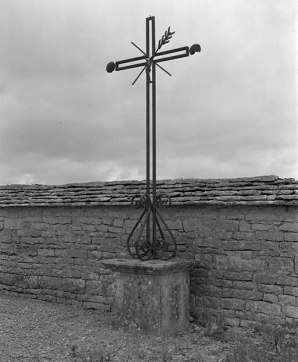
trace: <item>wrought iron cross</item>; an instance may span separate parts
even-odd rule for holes
[[[140,67],[144,67],[132,84],[133,86],[145,70],[146,72],[146,194],[133,196],[132,203],[133,207],[138,208],[143,207],[144,209],[137,222],[130,233],[127,240],[127,249],[131,256],[136,257],[142,260],[155,259],[160,259],[167,260],[172,258],[176,255],[177,245],[174,235],[157,209],[162,206],[169,207],[171,203],[170,197],[164,193],[160,194],[156,194],[156,66],[165,72],[169,75],[172,75],[158,64],[162,62],[189,56],[201,51],[200,45],[195,44],[190,47],[186,46],[166,51],[159,51],[163,46],[169,42],[175,32],[171,32],[170,27],[168,29],[159,41],[156,48],[155,35],[155,17],[151,16],[146,19],[146,51],[144,51],[132,42],[132,43],[143,55],[141,56],[115,62],[109,62],[106,68],[108,73],[112,73],[114,70],[118,71]],[[168,234],[166,238],[166,236],[162,229],[162,224]],[[150,135],[150,129],[152,134],[152,141]],[[151,175],[152,177],[152,188],[151,185]],[[157,238],[157,231],[160,233]]]

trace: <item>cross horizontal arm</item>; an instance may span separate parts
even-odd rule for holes
[[[134,68],[144,66],[147,64],[146,60],[146,56],[145,55],[143,56],[137,57],[119,61],[116,62],[116,71],[117,71]],[[125,66],[122,66],[122,64],[126,64],[129,63],[133,63]],[[138,61],[144,60],[145,60],[146,61],[141,62]]]
[[[189,55],[189,47],[185,46],[186,47],[182,47],[166,51],[160,52],[155,54],[154,58],[154,62],[156,63],[165,61],[172,60],[184,57],[188,57]],[[173,53],[178,53],[178,54],[167,57],[163,57],[168,54],[172,54]],[[158,58],[161,57],[160,59]],[[184,53],[181,53],[182,52]]]

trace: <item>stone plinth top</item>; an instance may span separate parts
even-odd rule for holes
[[[136,259],[110,259],[102,261],[102,266],[109,269],[123,273],[147,274],[154,275],[161,275],[189,270],[199,263],[198,261],[192,260],[187,260],[176,258],[171,260],[166,261],[160,260],[153,260],[143,261]]]

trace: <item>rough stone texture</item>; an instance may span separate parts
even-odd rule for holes
[[[126,273],[130,273],[148,275],[166,275],[172,273],[176,273],[189,270],[198,264],[198,262],[192,260],[188,260],[176,258],[167,261],[161,260],[149,260],[145,262],[138,259],[118,259],[106,260],[102,262],[103,266],[115,272]]]
[[[147,334],[160,335],[175,335],[188,327],[189,319],[189,287],[190,275],[189,270],[195,263],[190,261],[186,261],[177,259],[169,261],[151,261],[141,262],[137,260],[122,260],[117,259],[103,262],[105,266],[113,271],[113,276],[110,288],[110,297],[112,316],[112,326],[117,329],[122,328],[126,330],[139,331]]]
[[[178,254],[180,258],[198,261],[199,265],[191,271],[191,313],[199,317],[203,315],[212,320],[224,319],[226,323],[245,327],[265,322],[278,323],[298,321],[298,227],[297,182],[292,179],[281,179],[273,177],[226,180],[185,180],[163,181],[162,190],[169,189],[175,201],[172,208],[159,210],[172,229],[178,243]],[[127,200],[137,191],[138,183],[128,182],[120,183],[101,183],[99,188],[95,185],[33,186],[3,186],[0,191],[0,290],[55,302],[68,303],[101,310],[110,310],[108,289],[111,284],[112,273],[101,265],[103,260],[126,257],[126,238],[142,211],[131,208]],[[217,193],[226,191],[238,193],[242,197],[236,202],[229,201],[219,202]],[[104,195],[110,194],[110,202],[100,202],[96,199],[100,193]],[[264,192],[276,199],[261,201]],[[255,192],[255,200],[245,198]],[[120,193],[127,202],[119,203]],[[97,204],[92,206],[93,195]],[[112,199],[116,194],[118,201]]]
[[[250,205],[298,205],[298,181],[292,178],[282,179],[277,176],[262,176],[231,179],[182,179],[157,181],[158,192],[168,194],[172,199],[172,205],[190,204],[199,205],[239,205],[243,204]],[[94,182],[82,184],[69,184],[56,186],[42,185],[12,185],[0,186],[0,207],[15,206],[86,206],[129,205],[131,198],[137,194],[145,193],[146,187],[144,181],[116,181],[114,182]]]
[[[91,208],[76,209],[37,207],[20,208],[19,207],[0,209],[0,222],[3,220],[0,230],[0,289],[9,291],[13,293],[21,293],[31,297],[57,302],[68,303],[101,310],[109,310],[110,308],[107,298],[107,290],[109,283],[110,272],[102,268],[101,260],[107,258],[114,258],[126,250],[120,243],[121,233],[116,233],[103,223],[103,219],[109,220],[111,226],[115,217],[109,215],[117,210],[108,208],[104,210]],[[122,211],[118,210],[120,217]]]

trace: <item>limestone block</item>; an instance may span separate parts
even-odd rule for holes
[[[183,228],[183,226],[182,221],[178,220],[173,221],[171,220],[167,220],[167,224],[170,229],[173,230],[182,230]]]
[[[20,275],[15,275],[14,278],[14,283],[13,285],[20,288],[28,288],[29,284],[27,280],[26,280],[24,276]]]
[[[233,220],[228,220],[224,221],[222,220],[218,220],[214,223],[216,223],[216,228],[221,230],[230,231],[238,231],[239,227],[239,221]]]
[[[38,276],[30,276],[28,279],[29,288],[36,289],[34,288],[38,288],[39,285]]]
[[[298,233],[298,223],[285,223],[278,228],[281,230],[290,232],[294,232]]]
[[[95,250],[93,251],[88,251],[87,254],[88,259],[95,259],[100,260],[102,257],[102,253],[99,251]]]
[[[290,317],[298,319],[298,307],[296,306],[297,307],[291,306],[287,306],[286,309],[286,314],[289,318]]]
[[[102,262],[105,267],[110,268],[113,272],[112,281],[109,289],[111,304],[112,317],[113,321],[112,324],[115,329],[122,328],[126,330],[133,330],[142,332],[146,334],[166,335],[165,334],[173,335],[188,327],[189,315],[189,269],[193,266],[195,262],[178,259],[167,261],[155,260],[151,260],[143,262],[139,260],[125,259],[115,259]]]
[[[86,283],[86,294],[91,295],[98,295],[102,293],[103,286],[101,282],[99,281],[92,280],[88,280]]]
[[[106,298],[102,296],[97,295],[95,296],[91,296],[89,299],[90,302],[100,303],[104,304],[108,304],[108,298]]]
[[[52,249],[38,249],[38,256],[47,257],[51,257],[55,255],[55,251]]]
[[[289,306],[295,306],[296,304],[296,297],[291,295],[281,295],[278,297],[280,304],[281,304]]]
[[[63,272],[62,277],[72,278],[76,278],[80,279],[81,277],[81,272],[78,270],[71,268],[63,268]]]
[[[109,311],[110,310],[110,306],[106,304],[93,302],[84,302],[83,305],[84,308],[88,309],[92,309],[97,310],[101,312]]]
[[[198,229],[200,224],[200,221],[195,219],[188,219],[184,221],[183,222],[183,227],[185,232],[190,232],[194,231]]]
[[[6,244],[0,243],[0,254],[8,254],[10,255],[14,253],[14,246],[10,244]]]
[[[267,274],[267,273],[265,274],[258,274],[254,277],[254,281],[258,284],[276,284],[277,282],[277,276],[273,274],[274,275]]]
[[[218,309],[220,306],[220,302],[221,304],[220,298],[212,297],[206,297],[208,296],[204,297],[204,303],[207,308]]]
[[[283,287],[277,286],[277,285],[259,284],[258,286],[258,290],[264,293],[269,293],[282,294],[283,292]],[[286,289],[285,290],[285,294],[292,294],[290,293],[286,293]],[[290,287],[286,287],[284,288],[289,288]]]
[[[50,216],[45,216],[47,217],[43,217],[43,222],[50,224],[58,224],[59,222],[57,218]]]
[[[278,303],[278,297],[276,295],[270,294],[264,294],[263,299],[265,301],[272,303]]]
[[[250,231],[251,229],[251,224],[249,222],[242,220],[239,223],[239,231]]]
[[[113,221],[112,219],[108,218],[103,218],[102,221],[103,224],[106,225],[112,225]],[[125,222],[126,224],[126,221]]]
[[[39,276],[39,283],[41,287],[41,288],[46,289],[54,289],[52,290],[60,289],[61,285],[61,279],[59,278],[45,276],[41,276],[40,278]]]
[[[0,273],[0,284],[9,285],[13,285],[14,283],[14,275],[12,274],[4,273]]]
[[[279,215],[277,214],[262,212],[257,213],[257,212],[255,213],[247,214],[246,216],[246,220],[259,222],[260,221],[269,221],[267,220],[274,221],[279,221]]]
[[[89,224],[96,225],[100,225],[102,222],[102,220],[98,218],[95,218],[91,216],[85,217],[78,217],[76,220],[77,223],[80,224],[86,224],[91,225]]]
[[[125,220],[121,219],[116,218],[115,220],[114,218],[113,225],[113,226],[117,228],[118,226],[118,228],[122,228],[124,223],[124,221]]]
[[[280,276],[277,280],[277,284],[281,285],[290,286],[297,286],[298,278],[296,277],[284,276]]]
[[[228,288],[224,288],[223,291],[222,296],[225,298],[236,298],[244,300],[258,300],[262,299],[262,293],[254,290],[247,290]]]
[[[257,224],[252,224],[252,228],[253,230],[266,231],[272,229],[272,225],[270,224],[261,224],[255,223]]]
[[[123,228],[121,227],[117,227],[109,226],[108,228],[108,232],[111,233],[119,234],[123,233]]]
[[[7,218],[5,219],[4,220],[4,229],[21,229],[22,227],[22,219],[16,218]]]
[[[82,225],[81,227],[83,231],[92,231],[90,232],[94,231],[93,232],[97,231],[97,230],[96,226],[92,225]]]
[[[75,293],[83,293],[85,289],[85,280],[72,278],[66,278],[62,280],[62,289],[65,291]]]
[[[127,219],[128,217],[126,212],[115,210],[117,211],[108,211],[108,213],[107,213],[110,218],[116,218],[123,219]]]
[[[42,230],[44,231],[49,230],[50,227],[49,224],[40,222],[36,222],[38,223],[33,223],[32,225],[34,229],[38,230]]]
[[[225,325],[228,325],[234,327],[238,327],[240,324],[240,320],[237,318],[225,318],[227,317],[223,318],[223,323],[224,321]]]
[[[102,259],[114,259],[116,255],[115,253],[106,252],[102,252]]]
[[[87,252],[85,250],[73,249],[71,250],[69,250],[69,256],[72,258],[79,258],[86,259],[87,257]]]
[[[298,241],[298,233],[285,233],[285,241],[296,242]]]
[[[281,311],[281,309],[280,305],[275,304],[262,301],[248,301],[247,304],[248,310],[251,310],[255,312],[256,313],[261,313],[266,314],[271,316],[275,316],[280,315]]]

